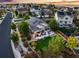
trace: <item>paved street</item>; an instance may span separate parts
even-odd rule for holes
[[[0,26],[0,58],[13,58],[14,57],[11,46],[10,37],[10,24],[12,19],[10,18],[12,18],[12,14],[9,12],[8,12],[5,18]]]

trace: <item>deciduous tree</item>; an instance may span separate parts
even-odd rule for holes
[[[77,41],[75,37],[73,36],[69,36],[68,41],[67,39],[66,47],[71,48],[73,48],[77,46]]]
[[[26,36],[28,36],[29,32],[29,24],[26,22],[21,22],[19,25],[19,31],[22,33]]]
[[[49,25],[53,31],[55,31],[59,28],[58,27],[57,23],[55,19],[52,19],[49,23]]]

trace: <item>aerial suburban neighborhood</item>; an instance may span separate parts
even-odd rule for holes
[[[1,45],[0,52],[0,57],[18,58],[79,58],[79,7],[77,6],[65,6],[61,5],[45,4],[34,4],[32,3],[28,4],[23,3],[19,4],[0,4],[0,47]]]

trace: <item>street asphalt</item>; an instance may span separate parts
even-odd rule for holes
[[[14,58],[14,57],[11,45],[10,38],[10,30],[11,32],[10,26],[12,19],[12,13],[8,12],[5,17],[2,23],[1,25],[0,23],[0,58]]]

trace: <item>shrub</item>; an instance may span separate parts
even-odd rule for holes
[[[53,31],[55,31],[59,28],[58,27],[57,23],[55,19],[53,19],[48,23],[50,27]]]
[[[16,24],[12,23],[11,25],[11,29],[16,30]]]
[[[11,38],[15,44],[19,39],[18,34],[15,32],[14,31],[11,35]]]
[[[24,16],[24,20],[26,20],[30,18],[29,15],[25,15],[27,16]]]
[[[22,33],[26,36],[28,36],[29,32],[29,24],[26,22],[21,22],[19,25],[19,31]]]

